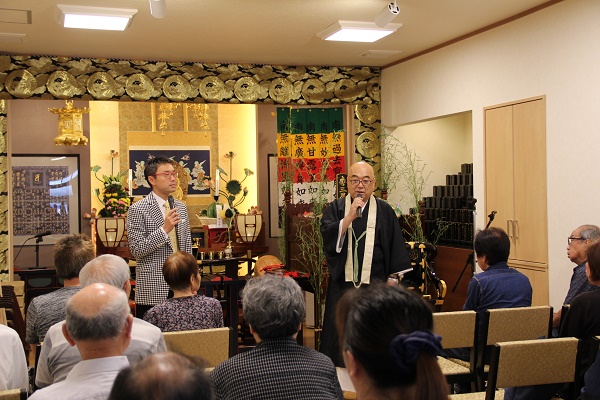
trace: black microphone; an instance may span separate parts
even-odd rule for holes
[[[51,235],[53,233],[50,231],[45,231],[45,232],[37,234],[30,238],[34,238],[38,239],[41,238],[45,236]]]
[[[358,218],[362,218],[362,207],[358,207],[356,211],[357,217]],[[363,197],[362,193],[358,193],[356,197],[358,198],[362,198]]]
[[[174,199],[172,195],[169,195],[167,200],[169,205],[169,208],[172,210],[176,209],[174,202]],[[177,223],[174,227],[177,241],[178,244],[179,242],[179,240],[177,228]]]

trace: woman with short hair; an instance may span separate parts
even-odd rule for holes
[[[200,287],[200,275],[195,257],[187,252],[177,251],[166,260],[163,266],[163,275],[165,280],[174,294],[173,298],[168,299],[162,303],[155,306],[146,312],[143,317],[144,320],[160,328],[162,332],[167,332],[215,328],[223,327],[223,311],[219,301],[211,297],[196,294]]]

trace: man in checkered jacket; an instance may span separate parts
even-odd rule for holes
[[[189,220],[186,206],[183,202],[174,199],[174,209],[168,209],[168,196],[176,191],[178,175],[174,167],[174,161],[164,157],[156,157],[147,161],[144,173],[146,179],[152,187],[152,192],[142,199],[134,203],[129,209],[127,217],[127,228],[128,240],[131,252],[137,260],[135,301],[136,305],[136,316],[141,319],[145,312],[154,306],[166,300],[169,288],[163,278],[162,267],[166,259],[177,250],[185,251],[191,254],[191,234]],[[177,235],[171,234],[173,230]]]

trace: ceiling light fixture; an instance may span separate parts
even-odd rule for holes
[[[368,42],[374,42],[394,32],[402,26],[402,24],[387,24],[384,28],[377,26],[374,22],[354,21],[338,21],[316,35],[324,40],[335,41]]]
[[[166,0],[149,0],[150,5],[151,15],[155,18],[164,18],[166,15],[167,10],[166,9]]]
[[[59,19],[61,24],[66,28],[93,29],[106,30],[112,30],[123,31],[129,24],[133,16],[137,13],[137,9],[127,9],[115,8],[95,7],[68,5],[58,4],[59,11]]]
[[[387,25],[399,14],[400,10],[395,1],[390,3],[383,8],[374,21],[376,25],[383,28]]]

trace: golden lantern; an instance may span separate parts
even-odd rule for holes
[[[65,107],[59,109],[57,108],[48,108],[50,112],[58,115],[58,136],[54,138],[54,143],[57,145],[64,145],[68,146],[73,145],[87,145],[89,139],[83,135],[83,128],[82,115],[91,111],[87,108],[81,108],[73,107],[73,100],[67,100]]]

